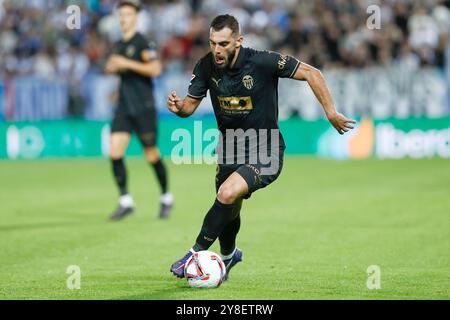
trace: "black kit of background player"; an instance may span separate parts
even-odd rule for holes
[[[168,218],[173,204],[173,196],[168,190],[167,172],[160,155],[157,145],[157,115],[155,107],[155,101],[153,93],[154,87],[152,78],[158,76],[161,71],[161,64],[157,56],[154,46],[150,45],[143,35],[137,32],[137,24],[138,14],[141,7],[139,1],[129,0],[127,1],[120,1],[117,7],[122,35],[122,39],[115,43],[111,55],[106,62],[105,69],[106,73],[118,74],[120,78],[119,99],[112,122],[111,131],[110,154],[114,178],[120,193],[118,209],[109,217],[113,220],[119,220],[134,211],[134,201],[127,189],[127,173],[124,160],[125,151],[129,143],[132,131],[136,134],[143,147],[145,158],[149,164],[153,167],[161,189],[160,207],[159,218]]]

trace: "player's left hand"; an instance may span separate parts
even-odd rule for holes
[[[356,124],[356,120],[350,119],[341,114],[336,112],[330,115],[326,115],[329,121],[338,132],[341,135],[350,130],[354,128],[355,127],[351,124]]]

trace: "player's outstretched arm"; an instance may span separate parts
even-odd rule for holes
[[[168,97],[167,104],[168,109],[172,112],[176,114],[181,117],[188,117],[195,112],[200,103],[201,103],[202,99],[195,99],[188,96],[184,99],[179,98],[174,90]]]
[[[337,112],[331,95],[322,73],[317,69],[305,63],[301,63],[293,77],[294,79],[298,80],[307,81],[317,98],[321,104],[328,119],[335,129],[341,134],[342,134],[354,128],[352,124],[356,123],[355,120],[347,118],[343,115]]]

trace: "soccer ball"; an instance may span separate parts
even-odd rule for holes
[[[196,252],[189,258],[185,265],[184,274],[189,285],[196,288],[214,288],[220,286],[226,274],[226,268],[220,256],[213,252],[204,250]]]

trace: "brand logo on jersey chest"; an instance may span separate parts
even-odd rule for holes
[[[211,80],[215,83],[218,88],[219,86],[219,82],[223,79],[217,79],[213,77],[211,77]]]

